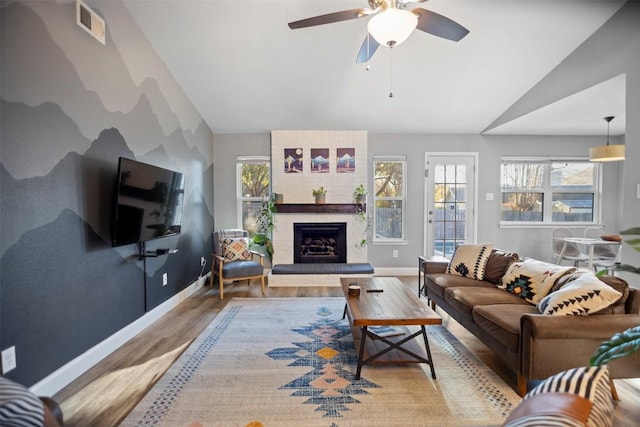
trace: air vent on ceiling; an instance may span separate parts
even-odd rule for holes
[[[76,12],[77,24],[104,45],[105,43],[106,26],[105,21],[92,10],[83,2],[80,0],[76,0]]]

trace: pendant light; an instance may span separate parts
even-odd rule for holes
[[[606,145],[599,146],[590,148],[590,161],[595,162],[600,162],[619,161],[625,159],[625,146],[620,144],[609,145],[609,129],[610,123],[614,118],[614,116],[608,116],[603,118],[607,123],[607,138]]]

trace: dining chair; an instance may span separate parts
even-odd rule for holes
[[[552,230],[552,244],[554,260],[559,264],[561,264],[563,260],[572,261],[575,267],[578,267],[580,262],[587,263],[589,259],[588,255],[581,251],[578,245],[574,242],[568,242],[564,239],[568,238],[575,237],[569,228],[562,227],[557,227]],[[565,250],[562,256],[562,259],[559,259],[562,249],[565,244],[566,244]]]
[[[621,250],[621,245],[614,246],[612,245],[594,245],[594,254],[593,267],[597,272],[598,268],[609,270],[614,266],[618,259],[620,248]],[[598,228],[586,228],[584,231],[584,238],[600,239],[603,232],[603,230]]]

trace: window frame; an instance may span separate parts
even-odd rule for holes
[[[502,203],[504,193],[519,193],[524,192],[542,194],[542,201],[543,205],[541,221],[508,221],[502,220],[502,213],[499,211],[500,227],[505,228],[517,228],[556,227],[560,226],[567,227],[580,227],[600,224],[602,216],[602,164],[589,161],[587,157],[543,157],[539,156],[525,157],[502,156],[500,162],[500,169],[506,163],[535,163],[544,165],[542,189],[522,189],[506,190],[502,188],[502,172],[499,179],[500,197],[499,202]],[[551,172],[553,163],[580,163],[591,164],[594,168],[593,191],[588,190],[572,189],[562,190],[553,188],[551,184]],[[592,221],[567,221],[563,222],[553,221],[553,194],[576,194],[574,193],[593,194],[593,216]]]
[[[267,198],[271,193],[272,176],[271,161],[270,156],[237,156],[236,161],[236,223],[238,228],[245,229],[243,222],[243,206],[244,202],[250,202],[263,201],[263,197],[246,197],[242,195],[242,190],[243,186],[242,181],[242,166],[246,164],[264,164],[268,165],[269,171],[269,182],[267,194]]]
[[[406,156],[374,155],[372,163],[372,184],[373,194],[372,205],[373,213],[372,244],[397,244],[406,242],[407,192],[407,161]],[[376,168],[376,164],[381,162],[389,162],[400,163],[402,167],[402,195],[398,197],[377,197],[375,189]],[[400,201],[402,205],[401,226],[401,236],[397,238],[378,237],[376,232],[377,228],[377,200],[391,201],[396,200]]]

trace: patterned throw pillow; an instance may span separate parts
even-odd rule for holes
[[[600,280],[592,273],[584,274],[555,292],[551,292],[538,303],[538,309],[542,314],[555,315],[588,315],[604,309],[615,303],[618,299],[622,297],[622,294]]]
[[[222,255],[226,261],[250,260],[253,257],[249,250],[247,238],[225,238],[221,241],[222,247]]]
[[[446,273],[467,277],[478,280],[483,280],[487,263],[494,245],[492,244],[487,244],[473,245],[470,244],[466,245],[461,245],[456,248],[452,258],[447,268]]]
[[[574,368],[557,374],[548,378],[526,394],[521,405],[535,396],[545,393],[564,393],[573,394],[589,400],[592,404],[586,417],[586,426],[593,427],[607,427],[612,425],[614,409],[611,395],[609,373],[607,365],[602,366]],[[557,421],[556,415],[549,415],[547,422],[539,417],[543,416],[539,413],[529,415],[536,416],[534,424],[524,423],[522,419],[509,421],[504,425],[508,427],[538,425],[575,425],[573,424],[552,424]]]
[[[564,275],[573,271],[574,267],[561,266],[532,259],[528,259],[522,262],[512,263],[503,277],[501,283],[498,287],[507,290],[507,291],[532,304],[536,304],[548,294],[556,280]]]

